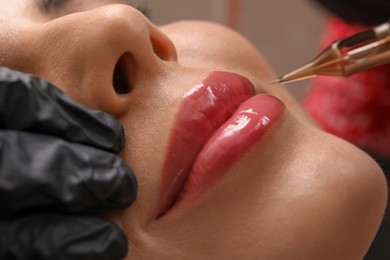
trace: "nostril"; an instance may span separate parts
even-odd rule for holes
[[[176,53],[175,48],[170,40],[165,39],[165,37],[153,37],[153,34],[150,38],[154,53],[161,59],[163,60],[168,61],[172,60],[176,58]]]
[[[161,59],[163,60],[167,60],[166,49],[162,43],[155,38],[151,37],[151,41],[154,53]]]
[[[113,80],[113,87],[116,93],[119,94],[127,94],[131,92],[132,88],[131,80],[132,78],[132,71],[134,63],[133,57],[128,53],[124,53],[118,60],[114,70],[113,77],[112,82]]]

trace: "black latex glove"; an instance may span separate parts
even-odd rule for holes
[[[36,77],[0,67],[0,259],[35,259],[69,259],[73,260],[102,259],[115,260],[124,258],[127,253],[127,239],[117,226],[108,220],[97,216],[97,213],[120,209],[129,206],[135,199],[137,187],[135,178],[131,170],[116,154],[124,145],[123,128],[114,118],[102,112],[93,110],[76,103],[54,86]]]

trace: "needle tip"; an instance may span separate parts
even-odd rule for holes
[[[275,80],[269,83],[271,85],[273,85],[281,83],[283,81],[280,79],[276,79],[278,80]]]

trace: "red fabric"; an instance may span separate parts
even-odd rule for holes
[[[390,64],[365,71],[346,78],[340,77],[319,77],[313,80],[304,101],[304,105],[308,111],[318,122],[324,129],[369,151],[384,156],[390,157]],[[364,25],[348,23],[336,17],[332,17],[327,22],[324,34],[321,43],[323,49],[335,40],[351,35],[366,28]]]

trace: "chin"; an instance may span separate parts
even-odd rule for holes
[[[128,259],[300,259],[362,259],[373,239],[383,217],[387,195],[386,181],[380,168],[370,157],[349,143],[314,128],[302,128],[296,119],[290,118],[279,123],[274,132],[267,135],[267,141],[259,141],[234,165],[228,169],[223,178],[196,199],[178,208],[165,217],[156,220],[145,226],[137,226],[136,214],[122,216],[122,220],[127,218],[128,223],[122,226],[127,227],[130,244],[130,253]],[[316,142],[307,142],[309,136],[314,138]],[[288,135],[283,129],[289,125]],[[132,216],[133,220],[129,221],[128,216]]]

